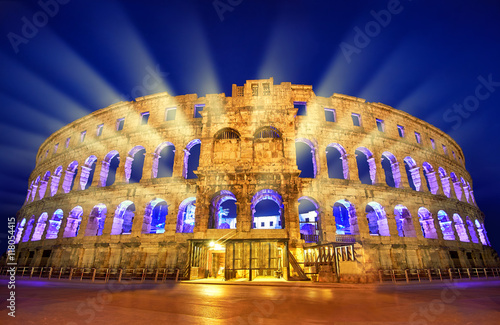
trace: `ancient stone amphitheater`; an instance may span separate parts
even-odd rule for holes
[[[254,279],[261,276],[275,276],[289,279],[305,277],[335,280],[372,281],[383,270],[466,268],[498,266],[498,256],[490,246],[484,223],[484,216],[476,205],[471,177],[465,168],[465,159],[461,149],[452,138],[435,127],[404,112],[379,103],[368,103],[363,99],[337,94],[327,98],[315,96],[311,86],[285,83],[275,86],[271,80],[249,80],[242,86],[232,85],[232,98],[221,94],[172,96],[162,93],[139,98],[131,102],[121,102],[95,112],[64,127],[49,137],[40,147],[35,168],[31,175],[26,202],[18,214],[16,240],[18,266],[83,267],[137,269],[179,268],[190,279],[214,277]]]

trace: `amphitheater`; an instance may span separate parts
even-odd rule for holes
[[[332,281],[370,282],[376,280],[379,270],[429,269],[498,267],[498,254],[491,248],[484,224],[484,216],[476,204],[471,178],[465,167],[465,158],[461,149],[453,139],[437,128],[404,112],[379,103],[369,103],[362,99],[338,94],[327,98],[316,96],[311,86],[286,83],[274,85],[272,79],[249,80],[242,86],[232,85],[232,97],[219,94],[171,96],[167,93],[154,94],[98,110],[62,128],[50,136],[39,148],[36,166],[30,177],[27,198],[17,217],[16,248],[18,266],[118,268],[129,269],[178,268],[189,278],[254,279],[261,276],[273,276],[288,279],[308,278]]]

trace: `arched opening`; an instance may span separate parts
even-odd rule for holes
[[[93,180],[96,166],[97,158],[95,155],[91,155],[86,159],[84,164],[81,168],[80,183],[80,187],[83,191],[84,190],[88,189],[91,185]]]
[[[127,183],[137,183],[141,180],[143,172],[144,162],[146,151],[144,147],[140,146],[136,146],[130,150],[126,159],[125,166],[125,178]]]
[[[113,223],[111,231],[111,235],[122,235],[131,234],[132,230],[133,221],[135,216],[135,206],[132,201],[126,200],[119,204],[114,213]]]
[[[39,175],[33,183],[32,181],[31,188],[31,202],[33,202],[35,200],[40,180],[40,176]]]
[[[463,177],[460,178],[460,179],[464,194],[467,202],[470,203],[470,195],[468,183],[465,181]]]
[[[416,237],[416,232],[412,221],[412,217],[409,211],[405,206],[401,205],[396,205],[394,211],[397,227],[398,233],[400,237]]]
[[[401,186],[401,178],[399,168],[399,164],[395,156],[387,151],[382,154],[382,159],[381,164],[384,171],[385,175],[386,184],[391,187],[400,188]]]
[[[296,140],[295,144],[296,150],[296,161],[297,167],[301,172],[299,176],[301,178],[315,178],[317,171],[315,152],[315,147],[313,143],[307,139],[301,138]]]
[[[199,139],[195,139],[190,141],[184,150],[184,164],[183,175],[185,179],[194,179],[198,178],[194,172],[198,168],[199,164],[201,144],[201,142]]]
[[[440,167],[439,166],[438,170],[440,177],[442,185],[443,191],[446,197],[450,198],[451,194],[450,184],[449,182],[449,178],[444,168]]]
[[[355,151],[359,179],[362,184],[366,184],[371,185],[375,183],[376,179],[376,169],[375,160],[371,151],[364,147],[358,147]]]
[[[28,221],[25,227],[24,236],[23,234],[22,242],[26,242],[29,241],[33,228],[35,224],[35,216],[31,216],[31,217]]]
[[[340,144],[336,143],[332,143],[327,146],[326,151],[326,155],[328,170],[328,174],[329,178],[342,179],[349,179],[349,175],[348,162],[347,155],[345,150]]]
[[[145,212],[143,224],[142,229],[142,233],[147,234],[160,234],[165,232],[165,225],[166,217],[168,214],[168,206],[166,201],[162,199],[155,199],[148,203]]]
[[[78,170],[78,161],[74,161],[69,164],[67,169],[65,173],[65,177],[63,182],[63,186],[62,186],[64,193],[69,193],[73,188],[76,176],[77,176]]]
[[[390,236],[390,233],[386,213],[383,207],[379,203],[375,202],[371,202],[367,204],[365,211],[368,222],[369,231],[370,235],[379,236]]]
[[[92,210],[90,214],[85,233],[85,236],[101,236],[103,232],[104,228],[105,220],[106,218],[107,208],[105,204],[100,203],[95,205]]]
[[[63,168],[62,166],[58,166],[55,170],[54,174],[52,176],[51,187],[50,185],[51,196],[53,196],[58,193],[57,192]]]
[[[433,217],[429,210],[423,207],[420,207],[418,211],[419,220],[424,238],[434,239],[438,239],[437,233],[435,228],[434,221]]]
[[[438,219],[443,236],[444,241],[445,240],[455,240],[455,235],[452,226],[452,222],[449,218],[447,214],[443,210],[439,210],[441,211],[438,211]]]
[[[208,229],[236,229],[237,215],[236,198],[232,192],[225,190],[221,190],[218,194],[214,196],[211,202],[209,222]]]
[[[240,134],[236,130],[229,128],[225,128],[220,130],[214,135],[213,150],[213,163],[219,163],[239,159],[241,150],[241,143]]]
[[[52,217],[49,221],[49,227],[47,231],[45,239],[55,239],[59,236],[58,235],[61,225],[63,218],[63,212],[61,209],[57,209],[54,213]]]
[[[182,201],[179,207],[177,226],[176,232],[181,233],[193,233],[195,223],[196,197],[191,197]]]
[[[359,231],[356,213],[355,208],[352,203],[347,200],[341,199],[334,203],[333,210],[333,215],[335,220],[336,226],[336,234],[341,235],[358,235]]]
[[[420,191],[421,185],[421,181],[419,171],[419,166],[418,168],[414,159],[408,156],[404,158],[405,168],[409,184],[412,189],[416,191]]]
[[[436,176],[436,174],[432,165],[427,162],[423,163],[424,174],[426,181],[428,190],[433,194],[437,194],[439,187]]]
[[[465,242],[469,242],[469,239],[461,216],[456,213],[454,214],[453,215],[453,220],[455,223],[455,227],[460,240],[460,241]]]
[[[271,126],[267,126],[260,128],[254,133],[253,144],[253,157],[257,160],[264,159],[283,158],[283,141],[281,136],[281,132],[275,128]]]
[[[481,242],[482,245],[488,245],[484,231],[483,225],[476,219],[475,222],[476,227],[478,232],[479,238]]]
[[[18,244],[20,241],[22,237],[23,233],[26,223],[26,219],[24,217],[21,222],[18,222],[17,227],[15,238],[15,244]]]
[[[175,146],[170,142],[164,142],[158,146],[155,151],[153,161],[152,178],[172,177],[175,157]]]
[[[299,212],[299,223],[301,238],[307,243],[314,243],[318,242],[319,236],[319,206],[317,202],[313,199],[308,197],[302,197],[298,199],[299,204],[298,208]]]
[[[276,191],[269,189],[263,189],[256,193],[252,199],[251,205],[252,217],[252,229],[284,229],[285,227],[283,216],[283,205],[281,196]]]
[[[479,243],[474,224],[470,219],[469,216],[466,216],[466,222],[469,232],[470,237],[472,242],[475,243]]]
[[[456,197],[460,202],[462,199],[462,191],[461,184],[458,178],[454,172],[451,172],[450,174],[450,178],[453,184],[454,189],[455,191]]]
[[[63,237],[65,238],[72,237],[76,237],[78,234],[82,219],[83,211],[82,207],[80,206],[75,206],[71,211],[67,219],[66,228],[65,226]]]
[[[41,240],[42,237],[45,229],[46,227],[46,223],[48,218],[48,214],[45,212],[41,214],[36,225],[34,232],[32,236],[32,241],[36,241]]]
[[[42,199],[44,198],[46,192],[48,181],[49,183],[51,173],[49,172],[51,171],[47,171],[44,175],[40,182],[39,189],[39,198]]]
[[[116,176],[116,172],[120,162],[119,151],[113,150],[107,154],[102,162],[101,170],[100,175],[100,183],[101,187],[110,186],[114,184]]]

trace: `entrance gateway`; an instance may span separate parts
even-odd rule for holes
[[[246,279],[250,281],[260,278],[274,278],[279,279],[287,275],[288,255],[288,239],[255,239],[249,240],[241,239],[222,241],[218,242],[214,240],[200,240],[190,240],[189,271],[189,279],[219,279],[223,280]]]

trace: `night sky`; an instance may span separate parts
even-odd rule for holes
[[[232,83],[243,85],[245,80],[273,77],[276,85],[283,81],[311,85],[317,95],[329,97],[335,92],[363,98],[371,102],[380,102],[407,112],[434,125],[453,137],[464,150],[467,170],[471,173],[477,203],[486,216],[486,228],[493,246],[500,250],[500,224],[498,210],[500,175],[497,168],[500,157],[500,51],[500,2],[492,1],[295,1],[210,0],[206,1],[105,1],[61,0],[21,1],[0,1],[0,72],[0,137],[2,157],[0,164],[1,245],[4,252],[6,241],[6,219],[20,209],[26,196],[29,176],[35,165],[35,157],[40,144],[49,136],[63,126],[94,111],[119,101],[168,90],[172,95],[218,93],[223,92],[230,97]],[[478,94],[475,89],[481,84],[488,84]]]

